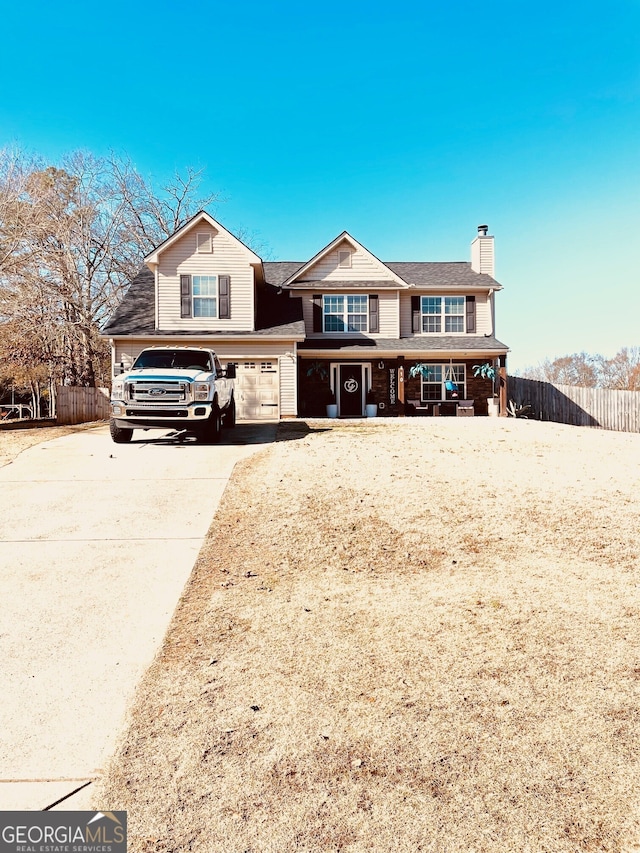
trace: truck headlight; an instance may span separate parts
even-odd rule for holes
[[[205,383],[198,383],[195,385],[194,398],[197,401],[207,401],[209,397],[210,389],[209,384]]]
[[[112,399],[124,399],[124,382],[121,380],[115,380],[112,385],[112,390],[111,395]]]

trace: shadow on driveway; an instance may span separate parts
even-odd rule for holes
[[[219,446],[241,446],[259,444],[265,445],[277,442],[292,441],[303,439],[310,434],[330,431],[331,427],[313,427],[303,420],[294,420],[282,422],[273,421],[265,422],[238,422],[233,429],[223,429]],[[152,443],[156,445],[177,446],[199,445],[197,438],[194,433],[172,431],[160,436],[157,430],[149,431],[135,430],[132,445]]]

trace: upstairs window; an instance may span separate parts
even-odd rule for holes
[[[421,329],[423,333],[465,333],[465,296],[449,296],[445,297],[435,296],[422,296],[421,301],[422,324]]]
[[[217,276],[192,275],[192,282],[193,312],[193,317],[217,317]]]
[[[364,295],[324,295],[323,300],[323,332],[367,332],[368,326],[368,297]]]
[[[229,275],[200,275],[183,274],[179,275],[180,283],[180,317],[185,318],[207,318],[230,319],[231,301],[231,281]]]

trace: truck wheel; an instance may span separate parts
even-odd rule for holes
[[[225,414],[223,423],[224,427],[230,429],[236,427],[236,411],[235,400],[233,397]]]
[[[133,433],[133,429],[119,428],[112,419],[110,422],[110,432],[113,442],[118,443],[127,443],[131,441]]]
[[[207,444],[216,443],[220,441],[222,425],[222,415],[216,403],[213,405],[212,411],[200,434],[200,441]]]

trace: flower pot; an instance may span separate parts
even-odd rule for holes
[[[490,417],[498,417],[499,413],[499,400],[496,398],[490,398],[487,400],[488,408],[488,413]]]
[[[337,418],[338,414],[338,408],[337,403],[326,404],[326,411],[327,417],[332,418]]]
[[[367,403],[365,408],[366,410],[366,418],[376,417],[377,413],[377,408],[378,408],[376,403]]]

